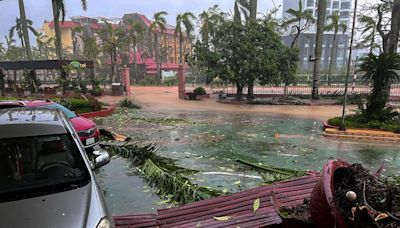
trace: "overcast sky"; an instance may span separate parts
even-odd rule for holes
[[[126,13],[138,12],[144,14],[151,19],[153,14],[158,11],[168,11],[167,20],[168,24],[175,25],[175,18],[178,13],[190,11],[197,15],[211,6],[218,4],[223,11],[229,11],[233,6],[234,0],[88,0],[88,9],[86,12],[81,9],[80,0],[65,0],[67,11],[67,19],[71,16],[89,16],[96,17],[100,16],[105,17],[121,17]],[[52,20],[52,15],[51,0],[25,0],[25,6],[27,18],[32,20],[35,28],[41,28],[42,24],[44,20]],[[4,0],[0,2],[0,42],[4,42],[4,36],[8,34],[9,29],[15,24],[15,20],[19,15],[18,0]],[[273,7],[273,0],[258,0],[258,12],[265,12]],[[282,0],[275,0],[275,4],[280,5]]]
[[[65,0],[67,11],[67,20],[70,16],[109,17],[121,17],[126,13],[138,12],[144,14],[151,19],[153,14],[158,11],[166,11],[170,14],[167,17],[168,24],[175,25],[175,18],[178,13],[190,11],[197,15],[203,11],[216,4],[225,12],[232,11],[234,0],[88,0],[88,9],[86,12],[81,9],[80,0]],[[44,20],[52,20],[52,15],[51,0],[25,0],[25,6],[27,18],[32,20],[35,28],[41,28]],[[19,15],[18,0],[2,0],[0,3],[0,42],[4,42],[4,36],[8,34],[9,29],[15,24],[15,20]],[[273,8],[275,2],[276,7],[282,4],[282,0],[258,0],[258,12],[264,13],[268,10]],[[361,4],[365,2],[377,2],[380,0],[359,0]],[[32,38],[32,43],[35,42]]]

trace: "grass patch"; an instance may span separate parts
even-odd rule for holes
[[[355,115],[350,115],[345,117],[345,126],[348,128],[368,129],[372,129],[383,130],[392,132],[396,133],[400,133],[400,121],[395,119],[382,122],[375,120],[369,121],[365,121],[361,114],[353,114]],[[341,117],[336,117],[328,120],[328,124],[331,125],[336,126],[340,126],[341,122]]]

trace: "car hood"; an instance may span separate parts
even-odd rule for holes
[[[76,131],[80,131],[85,130],[91,129],[90,128],[95,126],[95,123],[92,121],[84,117],[79,117],[81,116],[73,118],[72,117],[71,121]]]
[[[34,228],[53,227],[61,228],[80,227],[96,227],[97,224],[104,215],[100,208],[96,189],[92,189],[92,184],[90,183],[80,188],[63,192],[43,196],[21,200],[3,203],[0,203],[1,227],[9,228],[30,227]]]

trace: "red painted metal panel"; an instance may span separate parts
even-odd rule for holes
[[[161,209],[157,211],[156,224],[161,227],[196,227],[199,223],[201,227],[265,227],[282,223],[281,219],[275,211],[272,205],[272,194],[275,194],[276,199],[284,206],[295,206],[302,203],[305,198],[310,198],[313,189],[320,177],[315,175],[311,176],[302,177],[287,181],[264,186],[229,195],[201,201],[175,208]],[[119,225],[128,224],[129,216],[120,216],[115,218],[117,227],[125,227]],[[255,212],[253,212],[253,203],[256,198],[260,198],[260,208]],[[218,221],[213,218],[217,216],[232,216],[228,221]],[[151,220],[144,220],[142,225],[153,224]],[[137,222],[131,224],[141,224]],[[135,217],[130,218],[135,219]]]

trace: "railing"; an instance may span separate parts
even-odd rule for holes
[[[319,85],[319,95],[344,95],[345,85],[344,81],[338,81],[329,83],[325,81],[321,81]],[[265,95],[279,95],[284,94],[285,88],[284,84],[272,85],[260,85],[258,84],[254,86],[254,94]],[[287,90],[287,94],[296,95],[310,95],[312,90],[312,83],[309,81],[305,81],[301,82],[298,82],[294,85],[290,85],[286,87]],[[226,85],[222,86],[211,86],[203,84],[195,84],[193,88],[193,84],[187,84],[187,90],[191,90],[198,86],[202,86],[210,92],[213,93],[223,92],[229,94],[236,94],[237,89],[235,85],[231,84]],[[360,81],[350,81],[348,85],[348,94],[367,94],[371,92],[371,86],[367,84]],[[400,82],[391,84],[390,96],[400,96]],[[246,86],[243,90],[243,94],[247,94],[247,89]]]

